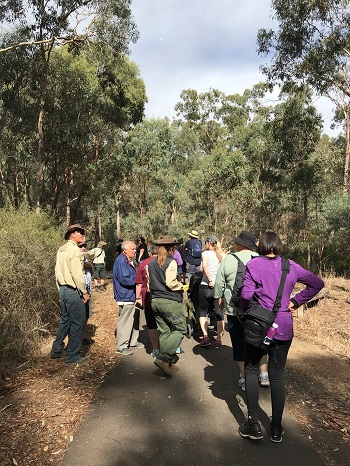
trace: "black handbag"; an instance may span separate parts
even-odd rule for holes
[[[281,305],[281,299],[286,278],[286,277],[290,270],[290,264],[288,259],[282,258],[282,275],[275,303],[272,311],[262,307],[253,299],[248,309],[245,314],[244,329],[244,338],[246,342],[255,347],[259,347],[263,341],[269,328],[271,327],[277,315]]]

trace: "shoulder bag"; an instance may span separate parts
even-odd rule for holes
[[[271,327],[277,315],[281,305],[281,299],[286,278],[286,277],[290,270],[290,264],[288,259],[282,258],[282,275],[275,303],[272,311],[261,306],[254,301],[254,297],[248,309],[245,314],[244,329],[244,338],[246,342],[255,347],[259,347],[263,341],[269,328]]]

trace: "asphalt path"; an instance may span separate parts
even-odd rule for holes
[[[130,465],[163,466],[195,466],[206,465],[225,466],[229,465],[240,466],[321,466],[325,464],[290,413],[286,408],[283,423],[285,432],[282,443],[276,444],[269,440],[269,418],[271,414],[270,392],[268,388],[260,388],[260,420],[265,440],[255,441],[241,438],[237,429],[245,420],[246,412],[245,395],[237,385],[239,377],[236,365],[232,360],[232,350],[228,333],[224,335],[222,348],[218,350],[213,347],[201,348],[196,340],[184,338],[182,345],[184,353],[180,355],[179,364],[181,368],[172,378],[167,377],[155,366],[151,357],[147,331],[144,326],[140,333],[140,340],[146,344],[146,349],[137,349],[132,356],[122,356],[117,366],[111,370],[99,390],[100,400],[85,417],[67,451],[61,466],[126,466]]]

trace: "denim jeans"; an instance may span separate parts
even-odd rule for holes
[[[82,344],[84,330],[86,323],[86,308],[78,291],[68,286],[60,286],[59,292],[61,317],[56,338],[52,346],[52,352],[59,353],[64,350],[64,340],[68,335],[67,358],[67,362],[73,362],[80,358],[80,351]]]
[[[285,403],[285,370],[288,352],[293,340],[281,341],[283,340],[274,340],[271,345],[268,351],[268,370],[270,382],[272,410],[272,425],[276,427],[280,427]],[[248,413],[248,419],[250,424],[254,424],[258,423],[259,397],[259,385],[258,380],[260,369],[260,360],[265,353],[262,349],[246,344],[245,351],[245,383]]]

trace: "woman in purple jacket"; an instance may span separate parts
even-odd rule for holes
[[[281,442],[283,433],[282,418],[285,401],[285,369],[288,352],[292,342],[293,334],[293,314],[295,310],[315,296],[323,288],[324,283],[320,278],[289,259],[290,265],[290,270],[287,276],[281,299],[281,307],[274,321],[278,326],[277,332],[268,350],[269,363],[268,367],[271,390],[272,414],[270,429],[270,439],[274,442]],[[281,278],[282,270],[281,262],[282,244],[278,235],[273,232],[266,232],[260,237],[258,251],[260,255],[247,263],[240,303],[240,308],[246,311],[253,298],[261,306],[272,311],[274,306]],[[248,412],[248,421],[239,428],[239,432],[242,437],[258,440],[263,438],[258,418],[259,400],[259,388],[258,381],[260,360],[266,352],[262,349],[246,343],[245,368],[246,393]],[[294,287],[297,282],[304,284],[305,288],[290,299]]]

